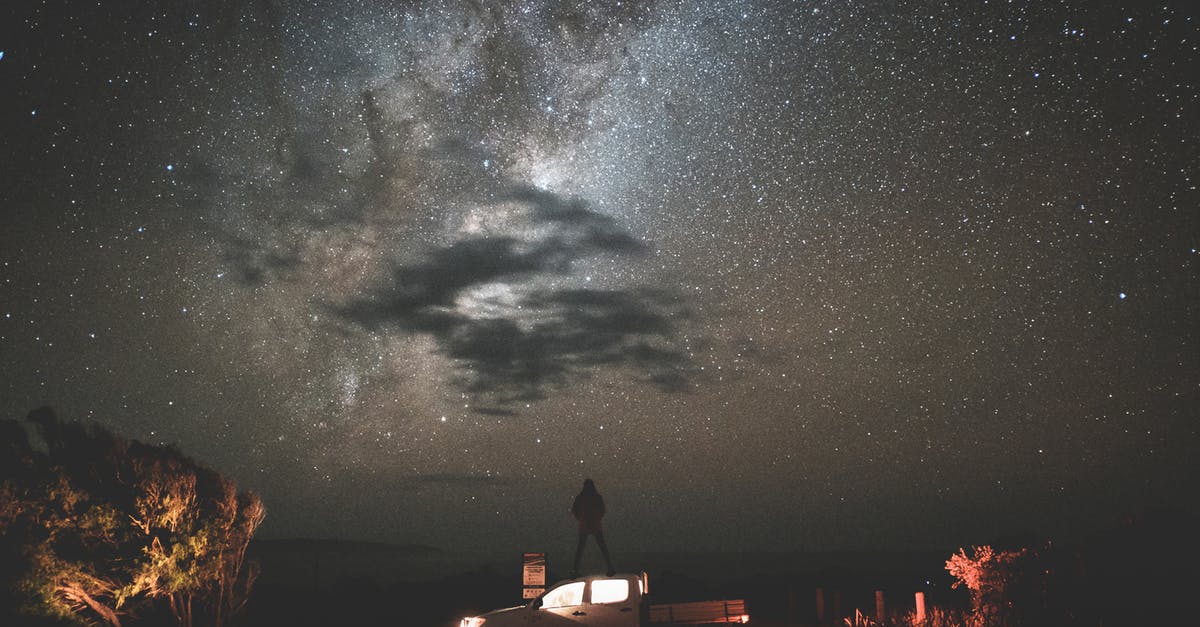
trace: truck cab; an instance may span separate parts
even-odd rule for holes
[[[620,627],[729,624],[750,622],[743,599],[729,599],[652,605],[648,603],[649,582],[646,573],[636,574],[597,575],[561,581],[525,605],[495,611],[461,620],[460,627]]]
[[[646,588],[644,575],[619,574],[611,576],[596,575],[567,580],[558,583],[525,605],[497,610],[476,617],[464,618],[460,627],[510,627],[525,626],[534,627],[579,626],[602,627],[638,627],[642,622],[641,612],[643,596]]]

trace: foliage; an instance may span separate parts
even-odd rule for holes
[[[895,624],[908,625],[912,627],[961,627],[972,624],[972,618],[964,615],[960,610],[942,608],[934,606],[929,606],[923,621],[918,620],[915,610],[907,613]]]
[[[1036,553],[1024,548],[1013,550],[998,550],[988,545],[972,547],[970,554],[963,549],[952,555],[945,565],[947,571],[957,579],[953,587],[965,586],[971,593],[972,611],[966,623],[979,627],[1001,625],[1022,624],[1022,618],[1029,617],[1034,602],[1030,591],[1037,588],[1033,581],[1036,571]]]
[[[220,625],[244,604],[256,573],[244,563],[247,545],[266,514],[260,499],[251,493],[239,492],[231,481],[183,456],[178,450],[126,440],[98,426],[59,422],[49,408],[32,411],[29,419],[45,448],[32,446],[24,428],[14,421],[0,421],[0,558],[5,610],[32,617],[119,626],[130,622],[161,622],[172,619],[181,626],[200,624]]]

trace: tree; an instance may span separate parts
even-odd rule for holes
[[[970,592],[972,605],[972,624],[981,627],[1001,625],[1037,624],[1042,617],[1037,598],[1042,587],[1037,580],[1040,570],[1038,555],[1026,548],[1001,550],[985,545],[971,548],[970,555],[962,548],[945,563],[946,570],[958,580],[953,587],[966,586]]]
[[[101,623],[118,627],[127,622],[160,622],[168,615],[182,627],[198,624],[221,625],[244,605],[256,572],[245,564],[246,547],[266,514],[260,498],[249,492],[238,492],[235,483],[185,457],[176,449],[127,440],[96,425],[60,422],[49,408],[32,411],[27,419],[46,447],[32,446],[24,428],[14,421],[0,421],[0,555],[10,567],[0,570],[0,583],[6,584],[6,610],[28,616]]]

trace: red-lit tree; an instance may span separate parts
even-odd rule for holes
[[[964,586],[970,591],[972,604],[972,624],[983,627],[1020,624],[1037,621],[1034,595],[1037,555],[1028,549],[1001,550],[985,545],[971,548],[970,554],[962,548],[944,564],[948,572],[958,580],[953,587]]]
[[[266,514],[259,497],[238,490],[231,481],[189,459],[176,450],[123,439],[98,426],[59,422],[49,409],[32,411],[29,418],[45,445],[45,451],[31,445],[24,429],[13,421],[0,422],[0,528],[3,556],[6,612],[120,626],[124,622],[162,622],[168,613],[181,626],[208,624],[219,626],[243,605],[255,575],[245,562],[246,546]]]

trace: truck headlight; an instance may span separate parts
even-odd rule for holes
[[[469,617],[463,618],[460,622],[460,627],[481,627],[485,624],[486,619],[482,617]]]

